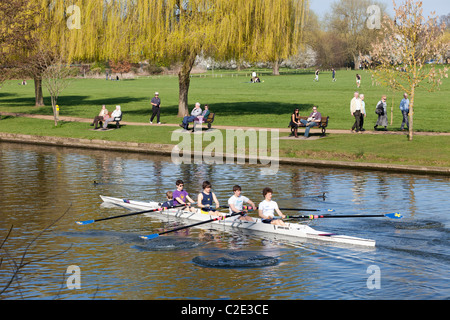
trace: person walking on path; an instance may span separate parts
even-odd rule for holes
[[[378,118],[373,130],[377,130],[378,125],[379,126],[384,126],[385,130],[387,131],[388,122],[387,113],[387,107],[386,100],[387,98],[384,94],[381,99],[378,103],[376,109],[376,114],[378,114]]]
[[[360,126],[361,114],[361,100],[358,92],[354,92],[354,97],[351,101],[350,108],[351,115],[354,117],[355,121],[351,129],[352,133],[356,128],[356,132],[359,132],[361,125]]]
[[[365,98],[364,94],[360,94],[361,106],[361,110],[360,125],[360,129],[359,127],[360,132],[365,131],[365,129],[363,128],[365,117],[366,117],[365,104],[364,98]]]
[[[152,115],[150,119],[150,124],[152,124],[155,117],[156,115],[157,119],[157,123],[160,124],[161,124],[160,119],[160,109],[161,101],[159,97],[159,93],[157,92],[155,92],[155,96],[151,99],[152,111]]]
[[[404,93],[404,98],[401,100],[400,105],[399,107],[402,113],[403,118],[401,126],[401,131],[406,130],[404,129],[405,123],[407,128],[409,131],[409,122],[408,118],[409,110],[409,101],[407,93]]]
[[[356,82],[357,88],[360,88],[361,82],[361,76],[360,74],[356,74]]]

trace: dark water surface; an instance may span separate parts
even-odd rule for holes
[[[7,290],[0,295],[0,299],[215,299],[277,300],[295,299],[450,299],[450,248],[450,179],[442,177],[282,166],[276,176],[263,176],[257,166],[223,165],[174,165],[170,159],[153,156],[0,143],[0,235],[2,241],[12,225],[13,231],[1,250],[0,291],[5,287],[24,254],[25,265]],[[233,232],[204,228],[194,228],[148,241],[141,240],[138,236],[172,228],[184,222],[174,220],[164,221],[141,215],[78,226],[75,221],[100,218],[128,213],[125,209],[102,207],[99,195],[150,201],[163,201],[166,190],[174,190],[176,179],[183,179],[188,192],[196,196],[204,180],[210,180],[221,204],[226,205],[234,184],[241,184],[244,194],[258,204],[262,199],[261,190],[267,185],[275,190],[273,199],[282,207],[336,209],[335,214],[374,214],[400,212],[405,216],[400,222],[383,218],[353,219],[320,219],[309,222],[312,227],[320,230],[377,240],[376,248],[335,245],[291,239],[285,239],[239,231]],[[80,289],[69,290],[67,282],[72,274],[66,274],[69,266],[77,266],[80,271]],[[65,216],[27,248],[31,241],[66,212]]]

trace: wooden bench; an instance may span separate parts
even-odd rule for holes
[[[200,126],[204,123],[206,123],[209,130],[210,128],[211,130],[211,126],[214,121],[215,117],[215,113],[210,113],[207,118],[207,119],[202,121],[194,120],[193,125],[192,132],[194,132],[197,125],[201,125]]]
[[[115,123],[116,127],[116,129],[118,129],[122,126],[120,126],[120,122],[122,119],[122,117],[123,113],[118,117],[114,118]],[[99,126],[102,127],[103,127],[103,121],[99,121]],[[113,122],[109,122],[108,125],[108,126],[112,124],[113,126]],[[111,112],[109,115],[111,116]]]
[[[321,122],[317,125],[313,127],[310,128],[312,129],[317,128],[321,129],[322,133],[321,136],[325,136],[327,125],[328,127],[329,116],[325,117],[322,117]],[[294,136],[294,131],[295,127],[291,126],[291,124],[290,123],[288,127],[291,127],[291,135],[289,136]],[[300,128],[304,128],[307,126],[302,123],[297,127]],[[309,117],[303,116],[301,116],[300,119],[307,120],[308,118]]]

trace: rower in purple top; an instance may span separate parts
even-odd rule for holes
[[[186,204],[186,205],[189,209],[189,211],[194,212],[196,211],[195,208],[191,207],[191,204],[195,203],[189,196],[188,192],[184,190],[184,183],[182,180],[178,180],[177,179],[176,184],[177,189],[173,192],[173,197],[174,201],[173,202],[174,206],[176,206],[180,204]]]

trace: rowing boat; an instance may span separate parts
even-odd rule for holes
[[[314,240],[318,240],[328,242],[354,245],[371,247],[375,247],[375,240],[361,238],[330,233],[316,230],[305,224],[290,223],[286,223],[286,226],[280,226],[264,223],[258,218],[253,218],[253,221],[245,221],[238,219],[229,219],[213,221],[210,225],[222,227],[235,228],[244,230],[255,231],[278,235]],[[149,210],[158,208],[160,204],[156,202],[145,202],[105,196],[100,196],[104,203],[111,204],[133,210]],[[180,209],[170,209],[159,211],[151,215],[153,217],[167,217],[167,216],[192,220],[195,221],[205,221],[214,218],[210,215],[201,213],[199,209],[195,212],[192,212]]]

